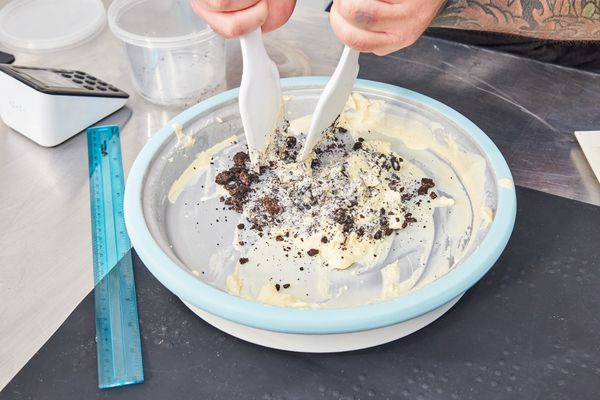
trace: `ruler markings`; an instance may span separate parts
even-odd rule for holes
[[[92,240],[93,244],[96,320],[96,330],[99,388],[107,388],[143,382],[143,372],[141,346],[130,241],[126,231],[123,209],[124,184],[121,151],[118,126],[106,126],[88,129],[88,150],[90,173],[90,198],[92,221]]]

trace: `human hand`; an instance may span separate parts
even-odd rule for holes
[[[334,0],[333,6],[330,13],[330,22],[335,33],[342,42],[352,48],[364,52],[372,52],[378,55],[384,55],[411,45],[417,40],[431,23],[446,0]]]
[[[253,31],[258,27],[262,27],[262,32],[269,32],[281,26],[289,19],[295,6],[296,0],[191,0],[194,11],[205,20],[214,31],[226,38],[232,38],[244,35]]]

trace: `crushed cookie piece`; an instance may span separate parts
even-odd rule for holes
[[[235,174],[228,170],[227,171],[223,171],[217,174],[215,178],[215,183],[219,184],[220,185],[224,185],[230,182],[235,178]]]
[[[238,176],[241,183],[242,183],[247,186],[249,186],[251,183],[251,177],[249,173],[245,171],[241,171]]]
[[[241,230],[245,228],[245,224],[241,223],[237,225],[237,228]]]
[[[297,139],[295,137],[291,136],[290,136],[286,138],[286,144],[287,148],[293,148],[295,147],[297,143]]]
[[[283,283],[283,288],[286,289],[288,289],[291,285],[288,283],[284,284]]]
[[[324,235],[321,239],[321,242],[325,244],[328,243],[328,238],[325,236]]]
[[[353,222],[352,217],[348,214],[348,210],[343,208],[337,208],[333,213],[333,220],[337,223],[341,225],[345,225],[354,223]]]
[[[225,188],[229,193],[232,197],[245,197],[249,190],[249,186],[246,185],[240,182],[230,182],[224,186]]]
[[[278,291],[280,291],[281,288],[280,284],[275,284],[275,289]]]
[[[282,235],[277,235],[275,239],[277,240],[275,241],[283,241],[284,239]]]
[[[413,217],[411,213],[407,213],[406,215],[405,213],[405,218],[403,224],[402,223],[402,228],[405,228],[411,223],[417,222],[417,219]]]
[[[400,170],[400,162],[398,158],[394,156],[391,156],[390,158],[390,162],[393,169],[393,170],[398,171]]]
[[[242,265],[247,263],[248,261],[249,263],[249,259],[244,257],[243,257],[239,259],[239,263]]]
[[[429,178],[422,178],[421,181],[421,185],[418,190],[417,193],[420,195],[426,195],[429,189],[434,188],[435,184],[433,180]]]
[[[432,199],[436,199],[438,196],[435,192],[431,191],[433,192],[430,192],[430,198]]]
[[[278,215],[281,211],[281,207],[280,207],[278,202],[274,197],[270,196],[264,196],[261,201],[267,212],[272,216]]]
[[[313,248],[313,249],[308,250],[307,254],[312,257],[317,256],[315,255],[319,254],[319,250]]]
[[[250,160],[248,154],[244,152],[238,152],[233,156],[233,160],[236,166],[243,167]]]

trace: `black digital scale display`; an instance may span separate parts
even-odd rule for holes
[[[82,71],[71,70],[4,65],[0,65],[0,71],[42,93],[64,95],[89,96],[129,98],[128,94],[112,85]]]

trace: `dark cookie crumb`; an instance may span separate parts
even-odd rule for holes
[[[288,283],[284,284],[283,283],[283,288],[286,289],[288,289],[291,285]]]
[[[429,189],[434,188],[435,184],[432,179],[428,178],[422,178],[421,181],[421,185],[417,191],[419,195],[426,195]]]
[[[228,170],[224,171],[223,171],[216,175],[215,180],[216,183],[220,185],[224,185],[232,181],[235,177],[234,173]]]
[[[311,249],[309,250],[308,250],[307,254],[312,257],[317,255],[318,253],[319,255],[319,250],[315,249]]]
[[[278,291],[280,291],[281,288],[280,284],[275,284],[275,289]]]
[[[241,183],[242,183],[247,186],[249,186],[251,183],[252,179],[250,174],[247,174],[249,173],[245,171],[241,171],[238,176]]]
[[[241,230],[245,228],[245,225],[242,223],[241,223],[237,225],[237,228]]]
[[[438,196],[435,192],[431,191],[433,192],[430,192],[430,198],[432,199],[436,199]]]
[[[233,160],[236,166],[243,167],[249,160],[249,156],[247,153],[243,152],[238,152],[233,156]]]
[[[413,217],[411,213],[407,213],[406,212],[404,221],[402,225],[402,228],[405,228],[411,223],[417,222],[417,219]]]
[[[293,148],[295,147],[297,143],[297,139],[295,137],[291,136],[286,138],[286,144],[287,148]]]
[[[324,236],[321,238],[321,242],[325,244],[328,243],[328,238]]]
[[[264,196],[261,201],[267,212],[269,214],[272,216],[275,216],[281,213],[281,208],[278,202],[274,197],[270,196]]]
[[[247,263],[248,261],[249,263],[249,259],[244,257],[243,257],[239,259],[239,263],[242,264],[242,265]]]

